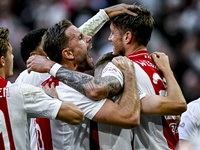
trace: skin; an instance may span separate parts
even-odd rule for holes
[[[6,57],[2,56],[1,59],[1,65],[3,66],[4,70],[2,77],[5,78],[7,78],[13,75],[13,61],[14,55],[12,53],[12,46],[10,44],[9,42],[8,49]]]
[[[63,57],[63,58],[60,63],[61,64],[64,66],[68,67],[73,68],[73,70],[81,71],[90,70],[94,68],[93,60],[88,54],[89,49],[92,47],[91,38],[92,40],[91,36],[88,36],[82,33],[81,32],[79,29],[72,25],[66,31],[65,29],[65,34],[69,36],[70,38],[69,42],[69,46],[62,51]],[[69,63],[64,63],[67,61]]]
[[[129,15],[137,16],[137,14],[132,12],[127,9],[130,8],[134,8],[134,5],[130,5],[123,3],[121,4],[115,5],[104,9],[107,14],[109,17],[110,18],[112,18],[119,14],[124,13],[131,14]]]

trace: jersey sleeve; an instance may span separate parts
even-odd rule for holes
[[[102,27],[109,19],[108,15],[106,13],[103,9],[99,9],[101,10],[94,16],[86,22],[81,26],[79,28],[81,31],[83,33],[90,36],[94,36]]]
[[[29,84],[39,87],[40,87],[40,86],[43,82],[44,81],[50,76],[48,73],[40,73],[32,71],[29,73],[28,72],[27,68],[26,70],[25,70],[21,73],[20,74],[16,80],[15,83],[19,82],[23,82]]]
[[[119,69],[111,62],[109,62],[105,67],[102,72],[102,77],[108,76],[112,76],[116,77],[119,81],[122,87],[123,87],[124,78],[123,73],[119,70],[121,69]],[[146,93],[142,92],[138,87],[138,89],[140,100],[146,96]],[[116,98],[113,98],[119,100],[120,97]]]
[[[59,100],[51,97],[46,94],[40,87],[36,87],[28,84],[23,83],[19,83],[19,87],[23,96],[23,98],[24,106],[25,110],[30,117],[40,118],[44,118],[55,119],[61,106],[62,102]]]
[[[58,94],[60,100],[69,102],[74,104],[80,108],[84,113],[85,117],[89,119],[92,119],[104,104],[106,100],[106,99],[99,100],[97,101],[90,99],[84,95],[72,88],[68,86],[61,82],[59,82],[59,86],[56,87],[56,90]]]
[[[124,77],[121,71],[111,62],[109,62],[105,67],[102,72],[102,77],[109,76],[113,76],[117,78],[123,88],[123,83]]]
[[[49,73],[53,76],[56,77],[56,74],[60,67],[61,67],[63,66],[57,63],[55,63],[51,68]]]

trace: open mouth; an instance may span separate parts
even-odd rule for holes
[[[88,52],[87,54],[88,58],[92,61],[93,61],[93,59],[89,54]],[[88,49],[88,51],[92,49],[92,44],[91,44]]]
[[[87,53],[88,58],[92,61],[93,61],[93,58]]]

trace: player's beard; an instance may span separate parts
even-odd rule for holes
[[[116,48],[114,51],[114,55],[117,56],[125,56],[125,49],[126,48],[122,47],[121,48],[116,50]]]
[[[91,61],[89,57],[86,55],[85,57],[81,57],[83,58],[78,62],[79,64],[78,71],[84,72],[85,71],[93,70],[94,66],[93,61]]]

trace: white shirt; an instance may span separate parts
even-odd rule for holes
[[[36,121],[39,130],[41,129],[40,133],[42,133],[39,140],[45,144],[42,145],[50,145],[52,140],[52,146],[51,148],[55,150],[88,150],[89,148],[89,135],[90,123],[89,121],[93,118],[103,105],[107,99],[103,99],[99,101],[95,101],[88,98],[82,94],[70,87],[59,81],[59,85],[55,87],[57,92],[60,100],[70,102],[76,105],[84,112],[85,118],[85,119],[81,124],[77,125],[70,125],[61,121],[54,120],[46,121],[40,121],[43,119],[35,119],[39,121]],[[45,132],[42,131],[43,127],[49,127],[49,131]],[[51,141],[47,140],[51,138]],[[51,81],[51,79],[48,80]]]
[[[40,87],[43,82],[50,77],[50,74],[46,73],[40,73],[32,71],[31,71],[29,75],[27,68],[25,71],[24,69],[23,73],[22,71],[16,80],[15,82],[22,82],[30,84],[35,86]]]
[[[199,144],[197,145],[200,146],[200,113],[200,98],[191,102],[187,105],[187,109],[181,116],[181,121],[178,128],[179,132],[179,139],[182,140],[186,140],[191,142],[195,142]],[[196,143],[191,143],[194,144]]]
[[[30,118],[35,117],[45,117],[51,119],[55,119],[62,103],[61,101],[52,98],[45,94],[42,89],[34,86],[23,83],[16,83],[12,84],[8,81],[6,86],[1,84],[7,82],[0,76],[0,97],[1,103],[0,108],[0,132],[3,137],[5,149],[13,149],[12,146],[19,150],[30,150],[29,132],[29,128]]]

